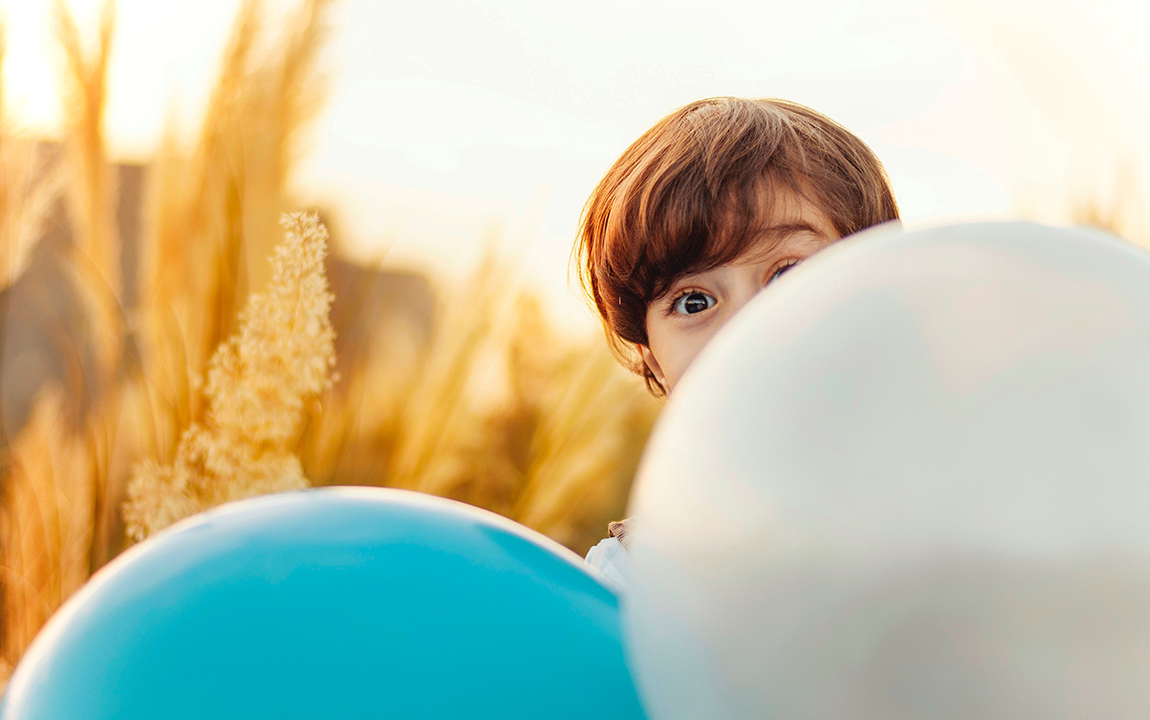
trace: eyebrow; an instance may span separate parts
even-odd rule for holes
[[[766,226],[756,231],[753,237],[764,237],[771,240],[779,240],[798,233],[807,232],[822,237],[826,237],[824,233],[808,223],[801,222],[785,223]],[[666,298],[678,292],[685,283],[689,285],[690,279],[706,272],[706,270],[681,275],[667,285],[663,293],[658,296],[652,298],[652,302]]]
[[[755,232],[755,236],[767,236],[775,238],[779,238],[802,232],[809,232],[816,235],[823,235],[823,233],[807,223],[798,222],[800,223],[788,223],[773,225],[762,228]]]
[[[824,233],[808,223],[802,222],[773,224],[762,228],[754,232],[751,241],[743,251],[743,254],[757,257],[768,255],[773,252],[777,243],[790,236],[806,232],[819,237],[827,237]]]

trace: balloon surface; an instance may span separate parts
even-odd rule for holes
[[[1150,718],[1150,254],[1102,233],[1012,223],[949,226],[915,233],[879,227],[824,250],[756,297],[706,347],[677,386],[649,442],[631,500],[633,584],[623,610],[636,676],[648,713],[657,720],[755,718],[969,718],[973,719]]]
[[[234,503],[184,522],[135,547],[101,570],[48,624],[16,670],[2,702],[2,720],[205,718],[538,718],[643,717],[621,647],[616,597],[582,569],[580,558],[542,536],[496,515],[451,501],[396,490],[332,488],[268,496]]]

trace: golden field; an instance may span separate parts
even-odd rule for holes
[[[192,140],[172,133],[146,169],[110,164],[103,133],[108,53],[116,22],[110,2],[93,32],[78,27],[62,2],[55,5],[55,36],[65,56],[67,128],[59,142],[45,143],[0,124],[0,303],[3,309],[3,430],[0,515],[0,670],[5,678],[54,609],[123,548],[183,517],[228,500],[285,489],[340,484],[400,487],[454,498],[512,517],[581,553],[604,535],[607,521],[620,517],[643,443],[660,407],[639,382],[619,368],[602,341],[575,342],[550,324],[534,296],[508,289],[506,265],[492,253],[463,287],[436,293],[431,279],[356,265],[329,251],[328,231],[284,189],[304,134],[324,99],[324,79],[318,64],[329,0],[304,0],[293,14],[272,25],[258,0],[247,0],[240,11],[206,112]],[[396,294],[422,301],[396,310]]]

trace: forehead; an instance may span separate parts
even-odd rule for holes
[[[704,269],[748,257],[752,259],[771,252],[779,244],[788,238],[803,234],[831,239],[838,237],[833,221],[818,201],[809,183],[802,179],[790,180],[766,177],[741,199],[733,199],[718,213],[707,249],[690,270]]]
[[[830,217],[809,193],[784,187],[772,193],[763,192],[741,255],[769,253],[774,246],[790,237],[803,234],[833,239],[838,236]]]
[[[834,232],[833,222],[818,200],[811,183],[803,178],[780,180],[768,177],[757,184],[753,193],[749,199],[754,205],[753,212],[761,229],[779,225],[806,223],[823,232]]]
[[[632,277],[642,278],[642,302],[648,303],[666,293],[679,279],[743,259],[749,251],[768,253],[782,240],[801,232],[837,239],[834,222],[818,200],[819,196],[805,177],[780,171],[768,171],[740,178],[728,178],[720,186],[690,185],[670,186],[666,200],[640,222],[645,228],[644,241],[636,247]]]

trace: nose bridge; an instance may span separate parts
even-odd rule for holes
[[[765,287],[760,277],[760,273],[757,267],[749,266],[739,273],[737,282],[732,283],[729,302],[732,314],[738,311]]]

